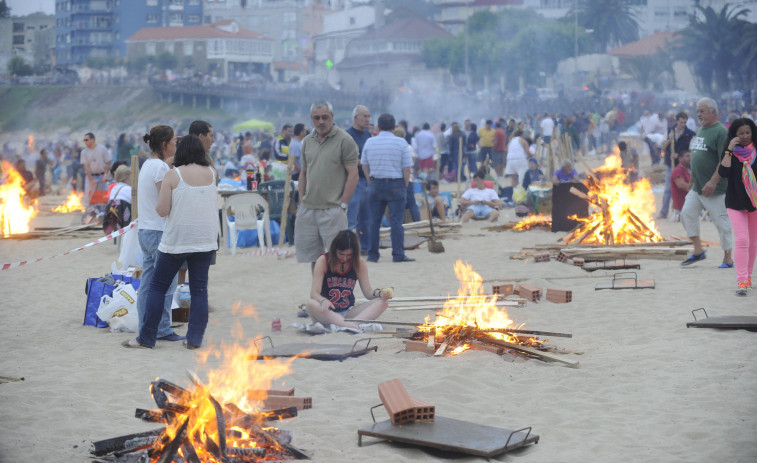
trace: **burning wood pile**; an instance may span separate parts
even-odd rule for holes
[[[507,353],[522,357],[532,357],[560,362],[572,366],[577,366],[578,362],[569,361],[549,353],[550,349],[544,345],[548,339],[539,339],[538,336],[573,337],[569,334],[538,331],[522,329],[523,324],[517,325],[512,321],[504,308],[496,306],[498,295],[487,297],[484,293],[482,277],[469,265],[457,260],[455,267],[455,273],[461,284],[457,297],[448,299],[442,312],[437,313],[434,322],[428,316],[422,324],[417,325],[417,330],[408,342],[407,350],[433,352],[437,356],[456,355],[469,349],[486,350],[500,354]]]
[[[585,218],[574,216],[569,217],[581,223],[561,241],[565,244],[575,244],[588,243],[610,245],[616,244],[647,243],[664,241],[662,237],[656,230],[653,218],[655,201],[651,186],[646,178],[633,182],[628,181],[628,172],[621,167],[621,160],[619,156],[609,156],[602,167],[591,173],[585,183],[589,190],[588,195],[573,188],[570,192],[585,199],[594,207],[589,216]]]
[[[29,231],[29,224],[32,218],[36,216],[37,212],[37,201],[29,199],[24,188],[25,181],[18,172],[10,163],[2,160],[2,178],[0,181],[0,226],[2,229],[2,237],[8,237],[12,235],[25,233]]]
[[[93,455],[100,457],[105,456],[109,461],[126,462],[138,461],[188,463],[210,462],[217,463],[240,463],[264,461],[277,461],[309,458],[291,445],[292,433],[268,426],[268,422],[296,416],[298,408],[310,408],[306,406],[290,405],[291,401],[274,399],[269,401],[274,395],[283,393],[269,389],[249,389],[249,384],[270,386],[270,381],[274,376],[288,371],[288,363],[272,361],[260,366],[246,361],[249,351],[240,349],[234,356],[234,361],[226,363],[235,367],[209,373],[208,384],[203,384],[193,373],[189,375],[194,388],[186,389],[163,379],[157,379],[150,384],[150,391],[159,409],[152,410],[137,409],[135,416],[143,421],[165,423],[166,427],[150,432],[123,436],[94,443]]]
[[[65,203],[55,207],[50,211],[58,213],[85,212],[86,210],[82,202],[83,192],[78,194],[76,191],[72,191],[68,197]]]
[[[525,217],[512,227],[513,230],[518,231],[524,231],[536,228],[542,228],[540,229],[550,230],[552,223],[552,219],[550,215],[542,214],[537,214],[535,215],[529,215]]]

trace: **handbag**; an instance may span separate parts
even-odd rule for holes
[[[103,180],[96,183],[93,189],[92,188],[89,204],[107,204],[109,196],[108,193],[108,183]]]
[[[105,328],[110,325],[96,316],[103,296],[112,296],[116,281],[123,281],[132,285],[136,291],[139,287],[141,279],[119,275],[108,274],[100,278],[89,278],[85,285],[85,292],[86,296],[85,311],[83,325],[92,326],[99,328]]]

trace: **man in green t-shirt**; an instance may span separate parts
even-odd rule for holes
[[[686,197],[681,214],[681,219],[687,234],[694,244],[694,253],[680,264],[685,266],[702,260],[706,257],[701,245],[699,217],[703,209],[708,212],[719,233],[721,246],[724,251],[724,258],[720,268],[733,268],[732,252],[733,246],[731,225],[725,206],[725,192],[728,180],[718,175],[718,165],[721,160],[724,144],[727,137],[727,129],[719,122],[716,102],[710,98],[702,98],[697,105],[697,118],[701,125],[690,145],[692,186]]]

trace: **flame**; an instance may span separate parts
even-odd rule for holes
[[[78,194],[73,190],[68,197],[65,203],[56,207],[52,209],[52,212],[68,213],[71,212],[85,212],[86,210],[83,205],[81,201],[83,197],[83,192]]]
[[[29,223],[33,217],[37,215],[37,201],[33,200],[27,207],[25,204],[26,193],[23,187],[25,182],[19,173],[15,170],[9,162],[2,161],[2,171],[6,177],[4,183],[0,185],[0,221],[1,222],[3,238],[14,234],[27,233],[29,230]]]
[[[31,133],[28,137],[28,142],[27,142],[29,150],[32,151],[34,150],[35,143],[35,139],[33,135]]]
[[[525,231],[537,227],[544,227],[551,228],[552,218],[551,220],[551,215],[543,214],[535,214],[533,215],[529,215],[520,220],[512,229],[516,231]]]
[[[580,226],[567,237],[565,241],[571,243],[579,242],[605,244],[624,244],[642,242],[657,242],[663,240],[654,223],[655,199],[649,181],[643,178],[633,183],[629,182],[629,171],[621,167],[621,158],[615,154],[607,157],[603,166],[596,170],[598,180],[592,176],[586,183],[589,189],[589,194],[595,209],[587,219],[571,215],[571,219],[581,222]]]
[[[486,296],[481,275],[474,271],[471,265],[458,260],[455,264],[454,271],[460,283],[457,297],[448,299],[442,311],[436,314],[436,320],[432,322],[428,315],[418,330],[429,335],[434,334],[437,339],[443,337],[445,341],[449,343],[450,350],[449,354],[455,355],[470,348],[468,335],[475,331],[516,329],[524,325],[516,325],[509,317],[506,310],[496,305],[497,296]],[[517,344],[522,344],[522,340],[507,333],[501,332],[487,332],[485,336]],[[541,342],[536,340],[528,340],[536,343]]]
[[[271,429],[264,426],[261,414],[261,403],[249,397],[249,389],[264,390],[271,389],[274,381],[291,372],[290,366],[295,358],[285,360],[251,361],[251,356],[256,356],[258,352],[254,339],[248,339],[244,344],[244,330],[238,320],[232,332],[237,340],[230,343],[222,342],[219,346],[210,345],[199,352],[198,367],[207,367],[211,361],[218,366],[207,372],[207,380],[195,386],[189,397],[183,397],[181,403],[189,406],[189,411],[178,418],[171,421],[164,432],[156,441],[154,449],[160,453],[174,437],[187,420],[186,436],[189,436],[200,460],[204,462],[222,463],[210,450],[219,437],[214,401],[222,408],[231,403],[242,412],[257,417],[258,421],[244,428],[237,426],[231,428],[233,432],[226,432],[227,449],[252,448],[262,446],[255,434],[250,432],[250,428]],[[269,459],[281,459],[281,455],[270,452],[254,461]],[[278,442],[266,440],[264,445],[273,446],[276,450],[284,451]]]

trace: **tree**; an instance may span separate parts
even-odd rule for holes
[[[160,70],[176,69],[178,62],[178,58],[173,54],[169,52],[165,51],[156,56],[155,63],[156,67]]]
[[[664,51],[660,51],[653,55],[645,55],[621,58],[621,69],[628,74],[637,82],[641,85],[642,89],[646,90],[651,85],[657,87],[661,87],[667,76],[672,79],[674,75],[672,67],[672,61],[669,56]]]
[[[15,56],[7,63],[7,69],[9,74],[19,76],[24,76],[33,75],[33,70],[31,65],[27,64],[23,58],[19,56]]]
[[[0,18],[7,18],[11,16],[11,8],[7,5],[6,0],[0,0]]]
[[[700,5],[695,5],[698,13],[691,15],[689,19],[689,26],[679,32],[675,52],[677,57],[688,62],[698,79],[700,90],[706,93],[712,93],[714,82],[720,92],[730,90],[729,76],[733,73],[737,73],[742,65],[742,58],[738,54],[741,43],[746,44],[744,35],[747,31],[747,23],[740,18],[748,14],[749,10],[744,8],[738,10],[727,3],[718,13],[711,7],[704,8]],[[753,48],[754,41],[749,44]]]
[[[638,18],[627,0],[578,0],[576,6],[572,9],[561,19],[565,22],[573,22],[577,20],[578,25],[586,30],[590,30],[592,35],[597,53],[605,53],[609,48],[640,39],[639,32]]]

